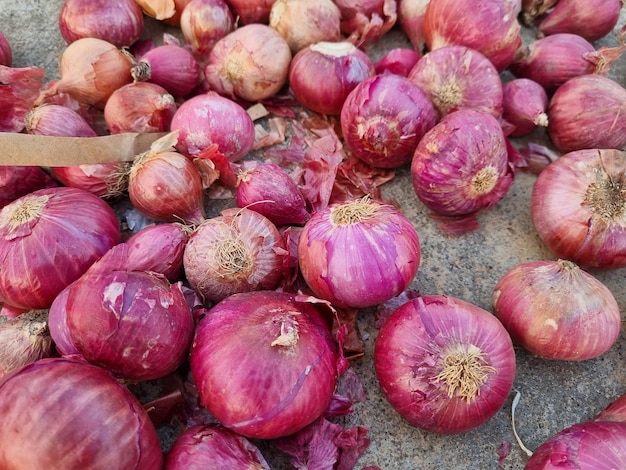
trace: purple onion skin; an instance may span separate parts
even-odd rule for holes
[[[11,67],[12,63],[12,48],[5,35],[0,31],[0,65]]]
[[[190,355],[191,372],[199,393],[201,403],[228,429],[250,438],[271,439],[295,433],[321,416],[330,403],[336,385],[337,369],[336,347],[329,326],[320,309],[319,299],[276,291],[258,291],[231,295],[211,308],[198,324]]]
[[[573,425],[562,430],[545,442],[535,450],[523,469],[527,470],[570,469],[610,470],[626,468],[626,424],[621,422],[605,421],[587,421]]]
[[[396,168],[409,163],[418,143],[425,133],[435,125],[437,118],[435,110],[429,97],[422,89],[406,78],[395,74],[383,74],[368,78],[359,83],[348,95],[342,107],[340,118],[343,136],[353,155],[374,167],[381,168]]]
[[[464,432],[477,427],[491,419],[502,407],[511,390],[516,370],[515,355],[510,337],[498,320],[490,313],[465,301],[442,295],[429,295],[410,300],[396,309],[381,327],[375,344],[374,361],[376,375],[384,395],[393,408],[411,425],[434,433],[451,434]],[[478,348],[484,355],[484,365],[495,369],[486,371],[486,378],[478,387],[478,393],[470,397],[461,396],[457,387],[450,396],[446,380],[433,380],[444,371],[444,355],[458,346]]]
[[[0,209],[11,202],[31,192],[49,187],[54,187],[59,185],[40,167],[34,166],[0,166]]]
[[[492,206],[504,196],[513,182],[513,175],[508,160],[506,140],[499,122],[488,113],[468,108],[462,108],[446,116],[425,135],[418,145],[413,157],[411,169],[414,189],[421,202],[435,213],[446,216],[456,216],[473,214]]]
[[[48,324],[51,336],[58,353],[63,356],[78,355],[80,354],[71,337],[67,325],[67,312],[66,308],[70,285],[56,296],[49,310],[48,317]]]
[[[538,26],[539,31],[546,36],[559,33],[569,33],[576,34],[592,42],[602,38],[611,32],[618,22],[623,4],[622,0],[559,0],[557,4],[540,22]]]
[[[522,78],[517,78],[504,83],[503,88],[503,109],[502,118],[514,127],[508,135],[512,137],[518,137],[527,135],[531,133],[539,127],[545,127],[548,123],[548,118],[547,111],[549,99],[545,90],[542,86],[533,80]]]
[[[215,469],[270,470],[269,465],[258,448],[246,438],[234,432],[220,426],[212,426],[196,425],[187,429],[177,437],[166,456],[163,470],[196,470]]]
[[[107,371],[79,360],[66,358],[51,358],[37,361],[22,368],[0,382],[0,414],[2,418],[3,431],[0,435],[0,467],[7,470],[52,468],[60,470],[76,470],[88,468],[92,470],[152,470],[162,468],[163,457],[156,431],[143,407],[133,395]]]

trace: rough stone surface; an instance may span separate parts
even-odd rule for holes
[[[458,297],[491,311],[491,292],[499,279],[507,270],[522,262],[553,257],[537,236],[530,218],[529,199],[535,177],[521,173],[504,199],[489,211],[479,216],[480,229],[455,238],[442,233],[413,192],[408,168],[402,168],[395,179],[384,187],[384,194],[400,203],[405,213],[413,222],[421,238],[423,256],[419,272],[411,287],[425,294],[445,294]],[[527,458],[516,443],[511,424],[512,394],[501,410],[487,423],[467,433],[450,436],[431,434],[409,426],[387,404],[380,391],[373,371],[372,354],[377,333],[371,312],[363,311],[359,323],[366,348],[366,356],[354,363],[368,395],[368,401],[356,405],[354,414],[344,419],[346,425],[362,425],[369,428],[370,447],[357,464],[357,468],[375,465],[387,470],[442,469],[522,469]],[[517,347],[517,373],[513,388],[521,393],[521,400],[516,411],[516,428],[526,447],[533,449],[562,428],[594,416],[626,390],[626,338],[623,331],[615,345],[604,356],[580,363],[548,361],[536,358]],[[38,66],[46,69],[48,78],[56,78],[56,60],[65,43],[58,32],[57,17],[62,0],[27,0],[21,1],[0,1],[0,28],[13,47],[15,67]],[[613,291],[622,312],[626,314],[626,270],[594,273]],[[399,31],[394,31],[370,52],[375,58],[391,47],[409,44]],[[258,443],[275,470],[290,468],[287,459],[263,443]],[[626,87],[626,55],[614,64],[609,76]],[[499,466],[497,449],[505,442],[512,442],[512,451]],[[148,19],[147,35],[159,35],[167,29]],[[160,429],[165,448],[176,435],[176,429]],[[613,33],[596,45],[617,45],[617,34]],[[545,134],[537,133],[533,138],[545,141]],[[618,28],[626,22],[624,10]]]

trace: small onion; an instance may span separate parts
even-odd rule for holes
[[[259,23],[268,24],[270,12],[275,0],[226,0],[226,2],[237,18],[238,18],[238,25],[246,25],[252,23]]]
[[[416,194],[422,203],[434,212],[444,216],[460,216],[474,214],[495,204],[506,194],[513,181],[513,175],[508,159],[507,143],[500,125],[496,118],[486,112],[468,108],[462,108],[447,115],[438,123],[420,140],[413,157],[411,169],[413,186]]]
[[[618,23],[623,2],[622,0],[559,0],[555,6],[541,20],[538,26],[539,31],[546,36],[559,33],[569,33],[576,34],[590,41],[595,41],[609,34]]]
[[[392,29],[396,24],[398,16],[397,11],[397,0],[335,0],[335,3],[339,8],[341,15],[341,32],[346,36],[348,41],[352,42],[360,47],[370,46],[380,41],[382,37]]]
[[[540,238],[555,256],[572,261],[584,269],[593,268],[608,269],[626,267],[626,198],[623,191],[626,175],[626,152],[613,149],[585,149],[567,153],[548,165],[538,176],[533,187],[531,198],[531,214],[534,225]]]
[[[508,135],[515,137],[524,136],[529,134],[539,127],[547,127],[548,123],[548,117],[547,113],[548,105],[548,97],[544,88],[539,84],[533,80],[522,78],[513,79],[503,84],[503,106],[502,117],[505,122],[514,126]]]
[[[421,53],[425,46],[424,20],[426,9],[430,0],[398,0],[397,11],[398,16],[397,21],[400,28],[406,35],[410,41],[412,46],[417,52]]]
[[[180,29],[184,39],[191,49],[191,50],[200,61],[205,61],[216,43],[219,40],[235,29],[235,20],[232,13],[224,0],[191,0],[184,8],[181,13],[180,20]]]
[[[180,18],[183,10],[190,0],[135,0],[137,4],[141,7],[145,14],[151,17],[170,25],[179,26],[180,24]]]
[[[186,278],[197,293],[208,302],[217,302],[235,293],[276,288],[283,275],[283,268],[287,263],[288,252],[285,242],[275,225],[264,216],[248,208],[224,210],[222,215],[208,219],[191,234],[184,251],[183,262]]]
[[[0,31],[0,65],[2,65],[10,67],[12,64],[12,48],[5,35]]]
[[[0,167],[0,209],[13,201],[34,191],[50,187],[59,186],[41,167],[35,166],[18,166],[4,165]]]
[[[144,27],[144,19],[142,10],[134,0],[118,0],[113,2],[106,0],[64,0],[59,13],[58,22],[61,35],[67,44],[81,38],[98,38],[109,42],[119,48],[132,46],[140,37]]]
[[[272,439],[295,433],[321,416],[331,401],[337,378],[337,351],[326,316],[329,310],[318,299],[274,291],[260,291],[232,295],[216,305],[199,321],[190,354],[191,373],[198,390],[200,401],[222,425],[246,437],[265,439]]]
[[[351,43],[346,41],[328,42],[324,41],[307,46],[294,55],[289,67],[289,84],[294,95],[301,104],[314,111],[322,114],[339,115],[345,99],[358,83],[375,74],[375,69],[371,59],[366,54]],[[319,87],[320,81],[324,81],[324,87]]]
[[[80,277],[95,260],[120,241],[120,226],[114,212],[104,201],[87,191],[74,188],[58,187],[34,191],[5,206],[0,213],[0,296],[6,303],[15,307],[29,309],[49,308],[55,297],[68,285]]]
[[[313,214],[300,235],[298,245],[299,268],[307,284],[317,296],[341,307],[364,308],[384,302],[403,292],[415,278],[420,261],[420,246],[418,234],[410,221],[396,208],[365,197],[348,202],[332,204]]]
[[[239,27],[218,41],[209,55],[208,63],[204,69],[206,81],[211,89],[223,95],[252,102],[260,101],[274,96],[287,82],[292,53],[288,43],[279,33],[268,25],[254,23]]]
[[[412,69],[422,56],[420,53],[412,49],[402,47],[398,47],[390,50],[374,64],[376,73],[378,74],[387,73],[394,73],[402,76],[407,77]]]
[[[340,117],[342,134],[353,155],[374,167],[383,168],[396,168],[410,162],[420,139],[435,125],[437,118],[435,109],[427,93],[407,78],[394,74],[384,74],[370,77],[357,84],[347,97],[343,105]]]
[[[548,109],[548,116],[549,120],[548,133],[555,146],[563,152],[568,152],[581,149],[606,148],[619,149],[626,148],[626,89],[615,81],[603,76],[595,74],[590,74],[572,78],[563,84],[551,98]]]
[[[393,408],[411,425],[432,432],[447,434],[461,433],[477,427],[491,419],[502,407],[512,388],[516,367],[513,345],[507,332],[499,321],[489,312],[464,300],[442,295],[424,295],[408,301],[393,311],[381,327],[375,342],[374,365],[377,379],[384,395]]]
[[[503,99],[502,82],[498,72],[490,60],[477,50],[458,45],[449,45],[427,52],[415,65],[409,73],[408,78],[428,94],[441,118],[445,115],[462,107],[467,107],[487,112],[497,118],[501,116]]]
[[[215,425],[208,426],[202,425],[194,425],[181,433],[174,441],[166,456],[164,464],[164,470],[196,470],[212,468],[233,468],[256,470],[270,470],[269,465],[258,448],[246,438],[226,428]]]
[[[163,457],[157,433],[148,415],[134,395],[106,370],[75,359],[63,358],[51,358],[37,361],[19,370],[0,383],[0,413],[4,429],[0,436],[0,467],[6,469],[75,469],[87,467],[91,470],[154,470],[162,467]]]
[[[202,93],[188,99],[179,106],[172,119],[170,126],[171,131],[178,131],[178,141],[176,145],[177,150],[188,156],[195,156],[213,144],[217,144],[219,150],[229,161],[234,162],[244,157],[253,147],[255,135],[254,124],[251,117],[241,105],[214,92]]]
[[[37,135],[75,137],[96,137],[98,134],[84,117],[72,108],[66,106],[55,104],[43,104],[32,108],[25,117],[25,131],[30,134]]]
[[[579,361],[593,358],[605,353],[616,341],[620,332],[621,322],[619,307],[613,295],[605,285],[569,260],[525,262],[512,268],[501,277],[494,289],[493,300],[494,313],[508,331],[513,341],[537,356],[548,359]]]

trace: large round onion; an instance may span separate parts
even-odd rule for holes
[[[420,260],[420,245],[418,235],[412,223],[397,208],[366,198],[331,205],[315,213],[305,225],[299,238],[298,251],[299,266],[304,279],[316,295],[338,306],[358,308],[372,306],[388,300],[405,290],[416,276]]]
[[[48,308],[58,293],[82,275],[95,260],[120,241],[119,223],[113,210],[103,200],[87,191],[75,188],[56,187],[34,191],[12,202],[0,210],[0,296],[6,303],[15,307],[27,309]]]
[[[104,369],[76,360],[63,358],[41,359],[24,367],[0,383],[0,412],[3,430],[0,434],[0,467],[7,470],[40,469],[72,470],[88,468],[92,470],[152,470],[161,468],[163,457],[156,431],[143,407],[129,390]]]
[[[441,295],[424,295],[408,301],[396,309],[381,327],[375,343],[374,363],[376,375],[385,396],[391,405],[409,424],[428,431],[446,434],[465,432],[487,422],[501,409],[512,388],[516,368],[515,355],[511,339],[502,325],[491,313],[463,300]]]
[[[275,291],[258,291],[232,295],[210,309],[198,324],[190,355],[191,372],[202,404],[226,427],[246,437],[271,439],[292,434],[311,423],[323,413],[329,404],[336,385],[337,367],[337,355],[329,324],[322,311],[324,304],[317,299]]]

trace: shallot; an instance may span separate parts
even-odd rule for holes
[[[559,33],[569,33],[576,34],[592,42],[600,39],[609,34],[618,23],[623,5],[623,0],[559,0],[555,6],[540,21],[538,27],[539,31],[546,36]]]
[[[503,106],[502,117],[505,122],[513,127],[508,134],[512,137],[516,137],[528,135],[538,128],[545,128],[548,124],[548,116],[547,112],[549,99],[545,89],[539,84],[533,80],[522,78],[510,80],[503,84]]]
[[[204,62],[208,57],[216,42],[234,30],[236,26],[235,19],[227,4],[224,0],[190,0],[181,12],[179,24],[180,30],[186,42],[190,47],[195,56],[200,62]]]

